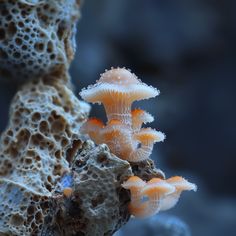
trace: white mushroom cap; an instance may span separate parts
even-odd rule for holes
[[[146,128],[142,128],[140,131],[134,134],[134,138],[138,140],[142,143],[148,141],[146,142],[150,142],[154,143],[157,142],[164,141],[165,137],[165,136],[162,132],[158,131],[154,130],[156,129]]]
[[[179,176],[174,176],[176,177],[172,177],[166,180],[168,183],[175,187],[177,191],[183,191],[185,190],[192,191],[190,190],[197,191],[197,186],[194,184],[189,182],[185,179],[184,178]]]
[[[147,85],[147,84],[143,83],[138,79],[137,79],[136,75],[132,73],[128,70],[124,68],[115,68],[117,69],[112,69],[102,74],[100,78],[95,85],[91,85],[86,89],[82,90],[80,94],[83,99],[89,102],[96,103],[103,103],[112,98],[121,99],[122,96],[129,100],[131,102],[149,98],[157,96],[160,93],[157,89]]]
[[[172,193],[168,195],[161,201],[160,208],[161,211],[167,210],[175,206],[177,203],[182,192],[182,191],[186,190],[190,191],[191,190],[195,191],[197,190],[197,186],[194,184],[189,182],[185,179],[184,178],[179,176],[175,176],[168,179],[165,181],[167,182],[175,188],[175,191]]]
[[[148,181],[146,185],[143,189],[142,192],[143,194],[148,196],[151,200],[152,196],[155,200],[157,197],[161,197],[162,198],[164,196],[174,192],[175,188],[164,180],[163,180],[159,178],[154,178],[149,181]]]
[[[136,188],[140,188],[141,190],[145,185],[147,183],[140,178],[136,176],[133,176],[131,177],[126,181],[122,184],[122,187],[126,189]]]
[[[141,109],[134,109],[134,111],[133,109],[131,113],[132,119],[132,129],[133,127],[134,131],[136,131],[140,130],[140,127],[141,129],[143,122],[144,124],[149,123],[154,121],[154,117],[149,113]]]

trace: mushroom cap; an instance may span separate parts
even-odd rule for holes
[[[131,214],[136,217],[139,218],[143,218],[148,217],[148,213],[150,213],[146,210],[148,210],[148,202],[140,203],[137,205],[138,204],[134,204],[131,202],[128,206],[128,207],[130,214]]]
[[[157,142],[164,141],[165,137],[165,136],[162,132],[158,131],[154,130],[156,129],[146,128],[142,128],[140,131],[134,134],[134,138],[138,140],[142,143],[144,141],[150,141],[154,143]]]
[[[145,185],[147,183],[140,178],[136,176],[131,176],[129,179],[122,184],[122,187],[126,189],[136,188],[140,188],[141,190]]]
[[[81,133],[88,134],[93,141],[98,144],[100,139],[100,133],[102,129],[104,126],[103,122],[99,119],[95,118],[90,118],[82,125],[80,129]]]
[[[115,119],[111,119],[107,124],[107,125],[102,128],[104,129],[101,129],[101,135],[106,136],[106,138],[110,139],[110,140],[114,138],[118,138],[118,136],[123,136],[123,134],[128,134],[128,130],[127,126],[120,121],[121,120]]]
[[[88,127],[95,128],[103,128],[104,126],[103,121],[97,118],[89,118],[85,124],[83,125],[87,128],[90,128]]]
[[[166,195],[167,195],[174,192],[175,190],[175,188],[171,185],[166,182],[166,181],[159,178],[154,178],[149,181],[148,181],[146,185],[143,189],[142,194],[150,196],[158,194],[159,196]]]
[[[83,89],[80,93],[80,96],[85,100],[89,102],[96,103],[111,102],[112,97],[118,100],[123,98],[131,102],[138,100],[146,99],[157,96],[159,93],[159,91],[151,86],[149,86],[137,79],[136,75],[135,75],[128,70],[124,68],[119,68],[113,69],[112,69],[102,74],[100,78],[95,85],[90,85],[87,89]]]
[[[96,133],[101,129],[105,126],[104,125],[103,123],[100,119],[94,118],[90,118],[81,126],[80,130],[83,134],[84,133],[88,134],[92,132],[96,132]]]
[[[145,124],[145,123],[149,123],[154,121],[154,117],[149,113],[141,109],[133,109],[131,115],[132,113],[132,118],[135,119],[137,119]]]
[[[164,197],[161,202],[160,207],[160,211],[164,211],[174,207],[177,203],[179,201],[180,193],[172,193],[174,194],[170,194]]]
[[[185,179],[184,178],[179,176],[174,176],[176,177],[172,177],[166,180],[167,182],[168,183],[175,187],[177,191],[191,190],[195,191],[197,190],[197,186],[194,184],[189,182]]]

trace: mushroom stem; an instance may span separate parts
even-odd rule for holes
[[[121,97],[121,96],[118,95],[114,97],[111,97],[111,101],[107,101],[103,103],[107,116],[107,118],[108,122],[115,119],[118,120],[119,120],[124,124],[131,128],[132,124],[131,111],[131,103],[126,99]],[[112,101],[113,100],[115,101]]]
[[[161,203],[164,198],[170,194],[174,192],[175,188],[171,185],[167,183],[165,181],[158,178],[154,178],[149,181],[148,181],[146,185],[143,189],[142,193],[143,197],[146,196],[147,196],[149,200],[148,201],[147,209],[144,210],[147,212],[147,216],[151,216],[159,212],[161,208]]]
[[[148,159],[151,154],[153,149],[154,143],[146,144],[141,143],[141,147],[138,148],[132,152],[131,153],[128,159],[128,161],[133,162],[137,162],[142,161]]]
[[[163,133],[157,131],[150,128],[144,128],[139,131],[141,132],[135,133],[133,135],[133,139],[137,141],[138,143],[136,147],[130,154],[128,158],[128,161],[133,162],[144,161],[142,160],[148,159],[151,154],[153,149],[154,143],[159,141],[163,141],[165,136],[164,135]],[[138,147],[139,143],[142,146]]]
[[[150,208],[149,210],[150,205],[148,201],[144,201],[146,202],[139,202],[139,204],[132,202],[130,203],[128,209],[129,207],[129,212],[134,216],[138,218],[144,218],[149,216],[149,212]]]
[[[101,131],[101,138],[102,142],[106,143],[112,152],[113,153],[123,159],[126,159],[127,153],[130,153],[132,150],[132,142],[130,132],[130,128],[126,125],[124,125],[121,121],[116,119],[111,119],[107,124]]]

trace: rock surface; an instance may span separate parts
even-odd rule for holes
[[[75,235],[98,236],[104,235],[109,236],[115,232],[129,220],[130,215],[127,206],[129,202],[129,193],[121,187],[121,183],[132,174],[129,163],[118,158],[110,153],[106,145],[102,145],[95,147],[93,143],[88,140],[82,147],[72,165],[72,172],[66,176],[67,181],[63,180],[56,190],[57,195],[52,199],[51,204],[55,207],[51,207],[50,215],[46,219],[42,235]],[[68,198],[61,195],[63,188],[68,187],[68,183],[72,191],[72,195]]]
[[[1,195],[0,208],[0,214],[4,214],[0,219],[0,233],[6,233],[28,235],[37,232],[40,228],[45,216],[44,210],[41,206],[52,194],[52,192],[57,182],[65,172],[69,172],[69,163],[76,151],[79,147],[80,143],[78,130],[89,112],[90,107],[86,104],[77,100],[71,91],[65,85],[55,81],[47,82],[42,80],[38,82],[32,82],[22,87],[15,96],[11,105],[9,125],[1,137],[0,146],[0,184],[5,194]],[[17,222],[13,219],[11,217],[17,217]],[[19,197],[14,198],[15,194]]]
[[[1,17],[0,26],[0,79],[9,80],[13,78],[18,81],[41,76],[48,73],[60,75],[67,72],[70,63],[73,58],[75,50],[75,41],[76,23],[79,16],[79,1],[73,0],[52,0],[48,1],[44,0],[2,0],[0,3],[0,13]]]

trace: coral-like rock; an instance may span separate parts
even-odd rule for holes
[[[44,217],[42,205],[48,198],[52,196],[52,192],[57,182],[63,174],[70,171],[69,164],[81,144],[78,131],[89,111],[89,106],[83,102],[79,102],[73,94],[65,85],[55,81],[47,82],[51,80],[44,80],[36,82],[31,82],[20,89],[13,100],[11,105],[9,125],[1,137],[0,146],[0,181],[1,189],[5,194],[1,194],[0,205],[0,233],[7,233],[21,235],[28,235],[33,234],[39,230]]]
[[[52,0],[48,1],[44,0],[0,0],[0,13],[1,17],[0,24],[0,79],[4,78],[8,80],[12,77],[18,80],[24,80],[28,78],[36,77],[51,73],[51,74],[62,75],[66,72],[73,57],[75,49],[75,25],[79,15],[79,1],[73,0]]]
[[[129,177],[132,173],[129,163],[118,158],[109,152],[106,145],[102,145],[95,147],[93,143],[89,141],[83,145],[82,150],[76,158],[72,166],[72,173],[69,175],[73,177],[70,182],[70,177],[63,178],[61,183],[58,187],[57,192],[62,193],[64,187],[68,187],[68,183],[73,190],[72,195],[68,198],[62,195],[59,195],[52,200],[52,205],[50,213],[46,220],[42,235],[75,235],[98,236],[104,235],[108,236],[112,234],[128,221],[130,215],[127,207],[129,200],[129,192],[121,188],[121,183]]]
[[[49,206],[48,202],[49,198],[49,194],[43,194],[39,192],[35,192],[31,186],[27,186],[16,179],[15,181],[11,181],[7,179],[0,179],[0,187],[1,191],[0,198],[0,235],[38,235],[42,226],[44,219],[48,212]]]

